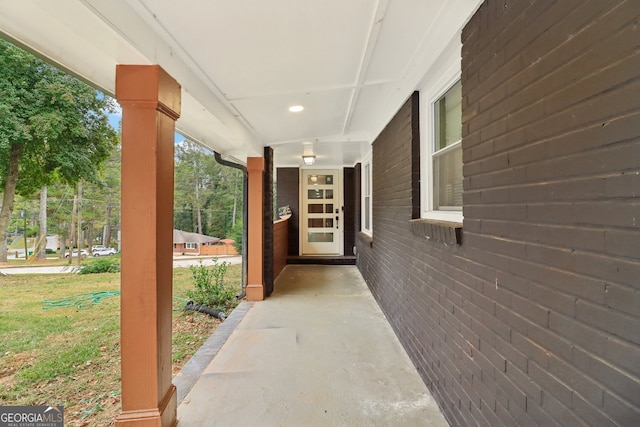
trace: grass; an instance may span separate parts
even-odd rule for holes
[[[24,249],[25,246],[24,241],[24,237],[20,237],[15,239],[7,246],[8,250],[17,249]],[[28,248],[32,248],[34,244],[34,238],[31,238],[27,237],[27,246]]]
[[[11,254],[9,254],[6,263],[0,262],[0,267],[25,266],[43,265],[52,266],[61,265],[65,265],[69,264],[69,258],[60,258],[56,255],[48,254],[46,260],[40,260],[36,258],[28,259],[25,260],[24,257],[16,258]],[[72,264],[77,266],[77,257],[72,259]]]
[[[82,293],[98,291],[118,291],[120,285],[118,272],[85,275],[69,274],[8,276],[0,277],[0,405],[63,405],[65,409],[65,424],[70,426],[109,425],[120,411],[120,384],[119,297],[107,297],[98,304],[87,304],[83,310],[73,307],[44,309],[43,299],[59,299]],[[183,311],[184,301],[174,299],[173,326],[173,373],[177,373],[181,367],[211,334],[220,321],[203,314]],[[186,291],[192,287],[190,270],[186,268],[176,268],[174,272],[174,296],[186,298]],[[237,265],[229,268],[226,283],[239,286],[241,266]]]

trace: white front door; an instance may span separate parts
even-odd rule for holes
[[[342,255],[342,207],[341,170],[315,170],[303,169],[301,175],[301,223],[301,241],[302,255]]]

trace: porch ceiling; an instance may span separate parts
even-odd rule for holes
[[[247,156],[261,156],[263,146],[274,146],[277,165],[298,166],[305,148],[313,150],[317,157],[316,167],[353,165],[419,83],[427,70],[449,41],[467,21],[482,0],[192,0],[181,2],[170,0],[0,0],[0,33],[66,68],[110,94],[115,91],[115,64],[159,64],[181,83],[183,90],[182,115],[177,124],[180,132],[212,149],[244,161]],[[304,105],[304,112],[290,113],[287,108],[293,105]]]

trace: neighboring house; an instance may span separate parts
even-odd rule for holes
[[[183,231],[174,229],[173,232],[173,253],[190,254],[196,254],[198,255],[205,254],[207,248],[220,243],[220,239],[216,237],[212,237],[196,233]]]

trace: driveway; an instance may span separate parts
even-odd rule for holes
[[[54,274],[73,273],[77,272],[78,267],[76,263],[72,265],[58,266],[24,266],[6,267],[0,268],[0,275],[19,274]],[[175,268],[181,268],[188,267],[191,265],[198,265],[201,260],[204,265],[213,265],[212,256],[202,257],[196,257],[178,256],[174,257],[173,266]],[[219,262],[225,261],[234,264],[242,264],[242,256],[222,256],[218,258]]]

